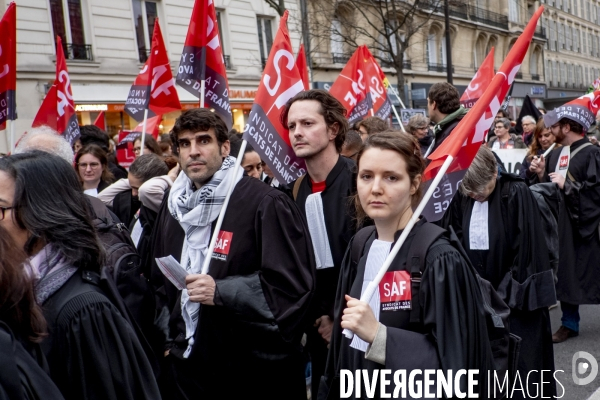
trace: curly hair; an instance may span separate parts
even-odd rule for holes
[[[435,101],[439,112],[443,114],[449,114],[456,111],[460,108],[460,96],[457,89],[449,83],[445,82],[439,82],[432,85],[428,93],[428,101],[431,102]]]
[[[338,130],[334,141],[337,152],[341,153],[346,134],[349,128],[349,125],[346,118],[347,111],[341,103],[327,91],[320,89],[315,89],[304,91],[297,94],[286,103],[281,113],[280,118],[281,123],[284,127],[288,127],[288,116],[291,105],[297,101],[313,100],[320,103],[320,107],[319,114],[323,116],[327,127],[330,128],[337,126]]]
[[[216,138],[219,146],[229,140],[227,127],[224,121],[216,114],[207,109],[202,108],[198,108],[185,111],[178,117],[170,133],[171,140],[173,144],[172,149],[173,155],[178,156],[179,154],[179,145],[178,136],[184,132],[192,132],[207,131],[211,128],[214,129]]]

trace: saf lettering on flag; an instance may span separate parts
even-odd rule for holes
[[[341,102],[348,112],[348,122],[352,124],[365,118],[372,114],[383,119],[388,119],[391,112],[391,103],[387,96],[386,86],[384,83],[385,77],[379,66],[366,46],[361,45],[354,53],[332,86],[329,92]]]
[[[510,51],[490,84],[476,103],[441,145],[428,157],[431,161],[424,172],[424,180],[426,191],[448,156],[452,156],[454,159],[445,174],[422,213],[429,222],[437,221],[443,216],[459,186],[462,179],[480,147],[502,103],[512,84],[530,45],[536,25],[544,9],[540,6]]]
[[[0,130],[5,129],[5,124],[7,120],[16,120],[16,98],[15,94],[16,90],[16,5],[13,1],[8,7],[4,15],[0,21]]]
[[[287,184],[306,173],[304,159],[297,158],[290,143],[288,129],[280,120],[281,110],[288,100],[305,89],[300,73],[296,67],[291,44],[286,24],[288,16],[287,10],[281,18],[279,29],[276,36],[258,88],[254,103],[244,132],[243,137],[258,153],[263,161],[268,164],[276,179]]]
[[[177,93],[174,80],[172,74],[169,60],[164,43],[161,32],[158,19],[155,19],[151,51],[150,55],[144,66],[136,78],[130,90],[125,106],[125,111],[133,118],[140,123],[144,118],[144,111],[148,109],[148,116],[152,117],[181,109],[181,105]]]
[[[80,135],[79,127],[75,110],[70,80],[64,55],[61,37],[57,36],[56,41],[57,46],[56,69],[56,78],[45,98],[33,122],[32,127],[37,127],[42,125],[46,125],[54,129],[61,134],[73,145]]]
[[[233,123],[229,100],[229,89],[217,22],[214,0],[196,0],[194,6],[181,58],[176,80],[179,85],[197,97],[201,97],[201,81],[205,81],[204,105],[208,108],[213,108],[218,115],[224,120],[229,130]]]
[[[403,270],[401,271],[392,271],[386,272],[379,285],[380,302],[382,311],[412,310],[412,291],[411,280],[409,272]]]
[[[460,104],[466,108],[472,108],[476,102],[483,94],[491,82],[494,76],[494,48],[492,47],[490,51],[482,63],[478,70],[460,99]]]

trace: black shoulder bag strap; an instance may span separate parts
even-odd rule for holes
[[[419,299],[419,293],[422,275],[425,267],[427,252],[430,246],[439,238],[445,234],[446,230],[436,225],[429,223],[424,223],[418,230],[412,242],[408,252],[407,262],[407,266],[410,272],[411,281],[412,307],[410,314],[410,324],[417,324],[421,322],[421,307]]]
[[[299,178],[294,182],[292,193],[294,201],[298,200],[297,199],[300,188],[302,182],[306,176],[306,173]]]
[[[583,148],[593,145],[589,142],[588,142],[586,143],[585,143],[579,147],[570,154],[570,160],[572,160]],[[576,181],[575,179],[568,169],[567,170],[567,175],[570,180],[574,183],[576,183]]]
[[[367,242],[371,236],[375,231],[375,226],[368,226],[358,231],[355,235],[352,242],[351,253],[352,261],[358,264],[362,255],[365,246]]]

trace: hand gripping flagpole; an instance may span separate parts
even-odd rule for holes
[[[142,129],[141,140],[140,156],[144,154],[145,144],[145,139],[147,123],[148,115],[148,108],[146,108],[144,112],[144,117]]]
[[[235,186],[237,183],[236,179],[231,179],[226,196],[216,223],[215,227],[208,249],[207,253],[202,266],[201,274],[207,274],[217,240],[227,209],[230,198]],[[235,175],[241,163],[247,143],[245,139],[242,142],[233,170],[228,172]]]
[[[382,265],[374,279],[368,285],[360,300],[369,303],[371,299],[392,262],[401,248],[412,229],[418,220],[421,214],[438,185],[453,161],[455,157],[448,155],[417,208],[397,241]],[[343,332],[346,337],[350,339],[353,337],[354,333],[348,329],[344,329]]]

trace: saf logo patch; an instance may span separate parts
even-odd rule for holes
[[[563,156],[561,156],[559,162],[559,167],[560,169],[564,169],[568,167],[569,161],[569,156],[565,155]]]
[[[212,258],[222,261],[227,261],[227,256],[230,250],[232,239],[233,234],[234,233],[220,230],[215,245],[215,246]]]
[[[412,292],[410,274],[406,271],[390,271],[385,274],[379,285],[379,290],[381,307],[381,311],[387,311],[410,310],[412,307]]]

